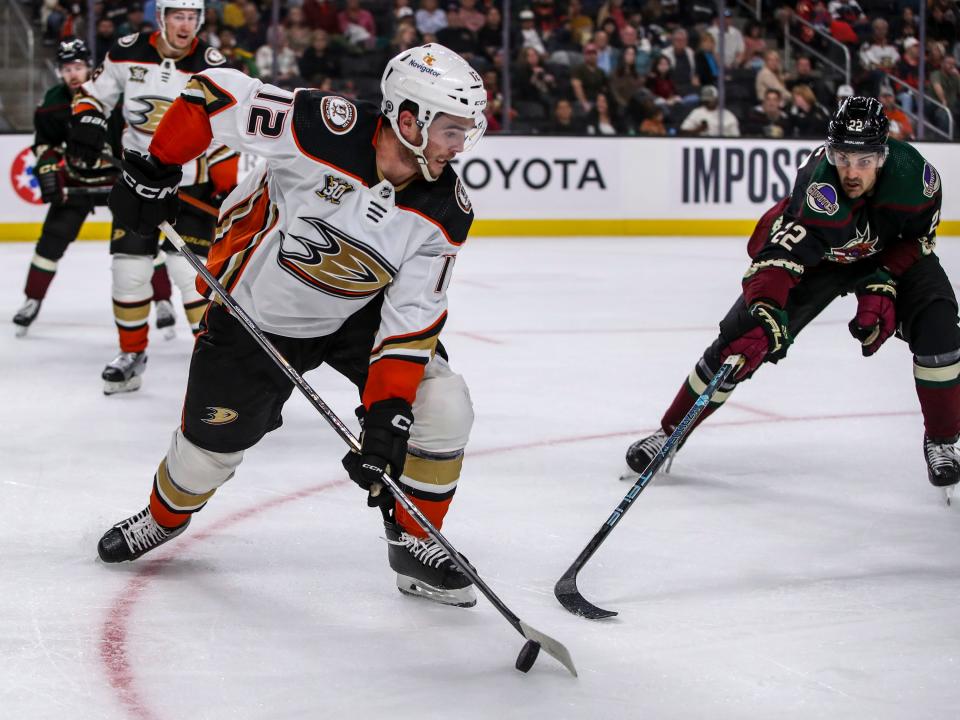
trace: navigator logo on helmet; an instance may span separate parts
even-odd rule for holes
[[[383,113],[388,118],[399,141],[414,153],[424,178],[431,182],[438,179],[431,174],[424,152],[427,146],[430,125],[440,113],[473,120],[475,125],[466,132],[462,152],[470,150],[479,142],[486,128],[484,113],[486,105],[486,93],[481,77],[462,57],[443,46],[434,43],[404,51],[390,60],[384,72],[381,83]],[[418,147],[403,137],[397,122],[401,109],[410,109],[415,115],[423,137]],[[401,107],[407,101],[416,107]]]
[[[878,157],[878,165],[883,166],[889,151],[888,143],[889,123],[882,105],[877,99],[860,96],[845,98],[829,123],[826,141],[827,157],[831,164],[836,165],[838,153],[863,154],[877,153]]]
[[[170,45],[170,40],[166,34],[166,28],[164,20],[166,16],[167,11],[184,10],[196,10],[198,13],[198,20],[194,35],[199,31],[204,21],[205,9],[204,0],[156,0],[156,14],[157,24],[164,40]]]

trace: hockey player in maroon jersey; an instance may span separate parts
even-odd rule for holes
[[[458,55],[435,43],[403,52],[390,61],[382,77],[383,109],[314,90],[287,91],[229,70],[210,70],[195,76],[161,122],[146,157],[128,154],[110,203],[117,219],[142,234],[175,215],[182,166],[214,140],[261,157],[262,162],[227,199],[207,265],[300,374],[327,362],[361,390],[362,453],[343,460],[353,480],[370,491],[370,503],[384,505],[389,561],[401,591],[453,605],[474,605],[474,587],[442,549],[376,483],[383,471],[389,472],[430,520],[439,528],[456,489],[474,412],[464,380],[451,370],[438,338],[447,316],[446,293],[456,256],[474,220],[470,200],[449,161],[476,144],[485,130],[486,95],[480,76]],[[148,507],[106,532],[97,549],[104,562],[131,560],[184,531],[191,518],[236,471],[244,452],[281,423],[281,409],[294,387],[237,322],[216,302],[208,309],[193,355],[181,425],[156,473]]]
[[[871,356],[894,334],[908,344],[914,356],[914,379],[924,422],[923,450],[930,482],[950,495],[960,479],[960,459],[955,445],[960,435],[960,332],[957,315],[957,302],[951,283],[934,252],[942,197],[940,174],[912,146],[888,138],[889,123],[878,100],[854,96],[844,101],[830,122],[826,141],[800,169],[792,192],[762,217],[749,242],[752,261],[743,279],[743,293],[720,323],[720,335],[705,351],[661,420],[660,430],[630,446],[626,457],[629,468],[638,474],[645,469],[729,354],[743,354],[745,363],[733,380],[723,385],[698,420],[703,420],[722,404],[739,383],[751,377],[762,363],[782,360],[800,331],[839,295],[854,293],[859,306],[848,328],[866,356]]]
[[[226,64],[222,54],[196,37],[203,21],[204,0],[157,0],[157,33],[134,34],[118,39],[90,80],[82,85],[74,100],[68,154],[88,164],[97,161],[106,131],[106,117],[121,100],[125,128],[122,141],[123,149],[145,153],[159,122],[194,73]],[[115,224],[111,236],[113,310],[119,336],[120,352],[101,372],[106,395],[139,389],[147,358],[149,304],[152,293],[151,283],[152,259],[156,256],[160,239],[155,227],[139,234]],[[214,234],[218,201],[236,184],[238,155],[229,148],[216,144],[204,148],[183,167],[184,177],[180,192],[185,205],[180,216],[180,233],[198,255],[207,255]],[[196,273],[168,242],[164,243],[167,267],[180,290],[187,318],[196,333],[207,302],[197,291],[195,284]]]

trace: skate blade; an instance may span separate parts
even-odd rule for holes
[[[103,393],[108,396],[114,394],[137,391],[141,386],[142,382],[141,376],[137,375],[128,380],[115,382],[109,381],[104,381]]]
[[[947,506],[952,506],[952,500],[955,490],[957,486],[955,484],[942,488],[942,489]]]
[[[397,589],[403,594],[414,597],[419,597],[443,604],[459,607],[473,607],[477,602],[475,593],[472,586],[459,589],[445,589],[435,588],[423,582],[410,577],[397,574]]]
[[[29,326],[21,325],[15,325],[15,337],[25,337],[27,334]]]

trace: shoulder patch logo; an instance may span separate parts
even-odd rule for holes
[[[469,214],[472,209],[472,204],[461,180],[458,176],[455,185],[455,197],[458,205],[464,213]]]
[[[134,33],[123,37],[118,40],[118,44],[122,47],[130,47],[136,43],[139,37],[139,33]]]
[[[144,83],[149,68],[134,65],[129,67],[130,74],[129,79],[130,82],[135,82]]]
[[[208,47],[204,53],[204,57],[207,64],[211,66],[216,66],[223,65],[226,61],[226,60],[222,53],[216,48],[212,47]]]
[[[327,174],[325,177],[325,184],[323,188],[315,191],[319,197],[335,205],[339,205],[344,195],[355,190],[354,185],[333,174]]]
[[[941,183],[939,174],[933,166],[925,162],[922,175],[923,189],[923,195],[931,199],[940,188]]]
[[[207,417],[201,418],[204,423],[212,425],[223,425],[231,423],[237,419],[239,415],[237,411],[227,408],[222,407],[208,406],[207,409],[208,413]]]
[[[826,183],[815,183],[809,185],[806,192],[808,207],[815,212],[833,216],[839,211],[838,194],[837,190],[831,185]]]
[[[321,101],[321,114],[323,121],[329,130],[335,134],[344,134],[350,131],[356,123],[357,115],[357,110],[354,104],[340,96],[324,96]]]

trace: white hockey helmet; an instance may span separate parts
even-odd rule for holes
[[[198,33],[203,24],[205,13],[205,5],[204,0],[156,0],[156,18],[164,40],[167,40],[166,36],[164,19],[167,11],[178,10],[197,10],[199,14],[199,18],[196,30]]]
[[[475,125],[466,133],[463,152],[476,146],[486,129],[485,109],[487,98],[482,78],[460,55],[439,44],[433,43],[409,49],[399,54],[389,61],[381,79],[382,108],[400,142],[415,154],[425,180],[434,181],[423,153],[427,145],[430,124],[440,113],[472,119]],[[422,141],[418,147],[403,138],[398,126],[398,118],[403,101],[415,103],[417,110],[417,120],[422,132]]]

